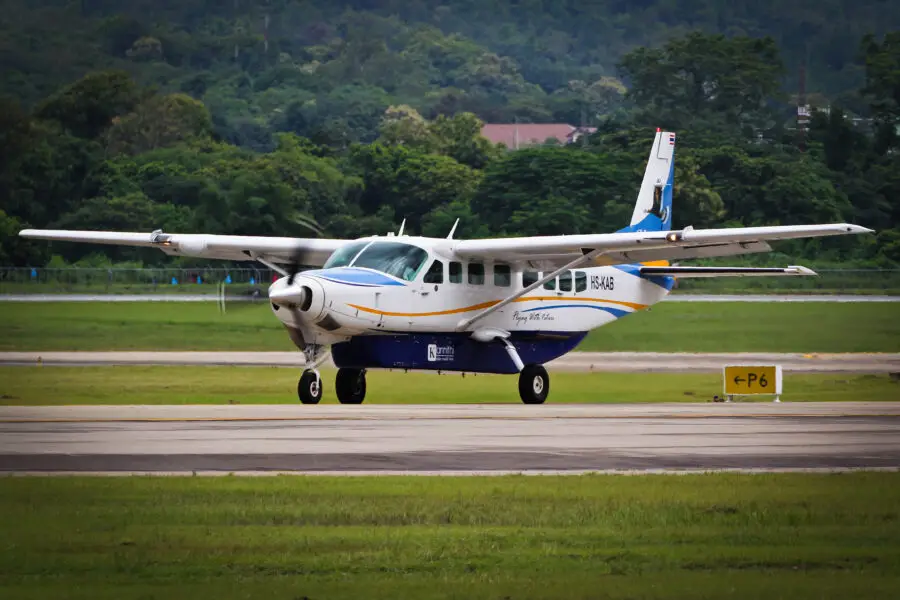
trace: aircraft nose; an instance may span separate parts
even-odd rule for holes
[[[269,298],[272,304],[289,308],[296,308],[303,312],[308,312],[313,303],[313,299],[314,293],[310,286],[295,282],[289,285],[285,282],[285,284],[281,285],[276,284],[271,287],[269,293]]]

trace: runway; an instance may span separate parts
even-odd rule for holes
[[[875,373],[900,372],[900,353],[799,354],[783,353],[716,353],[572,352],[548,364],[551,370],[581,372],[720,372],[724,365],[737,365],[780,364],[786,372],[807,373]],[[40,364],[46,366],[98,366],[121,365],[273,366],[295,368],[303,366],[303,355],[299,352],[114,352],[0,352],[0,365],[34,366]]]
[[[38,473],[229,473],[291,472],[371,474],[475,474],[606,471],[621,472],[678,472],[700,470],[826,470],[856,468],[900,469],[900,403],[775,403],[612,405],[525,405],[217,406],[124,406],[0,407],[0,471]]]

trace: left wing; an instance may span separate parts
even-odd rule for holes
[[[169,255],[240,261],[259,260],[285,264],[296,262],[305,266],[322,266],[335,250],[346,244],[348,240],[199,234],[168,234],[158,231],[151,233],[127,232],[105,232],[70,230],[48,230],[26,229],[18,233],[21,237],[37,239],[157,248]]]
[[[839,224],[755,227],[697,230],[689,227],[683,230],[626,232],[603,234],[465,240],[457,242],[453,251],[462,258],[549,263],[558,266],[568,263],[580,256],[591,254],[596,256],[592,262],[598,265],[624,264],[662,260],[676,260],[728,256],[770,251],[769,241],[865,233],[873,231],[853,224]]]

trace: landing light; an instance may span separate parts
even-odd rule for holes
[[[675,242],[679,240],[679,234],[674,232],[667,234],[666,239],[670,242]]]

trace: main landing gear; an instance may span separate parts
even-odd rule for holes
[[[335,383],[335,390],[340,404],[361,404],[365,398],[366,388],[365,369],[340,368],[338,371]],[[298,396],[301,403],[306,404],[318,404],[323,394],[322,380],[317,371],[312,369],[308,369],[303,372],[298,383]]]
[[[550,383],[549,376],[545,368],[540,365],[527,365],[520,371],[518,385],[520,397],[525,404],[542,404],[546,399],[550,390]]]

